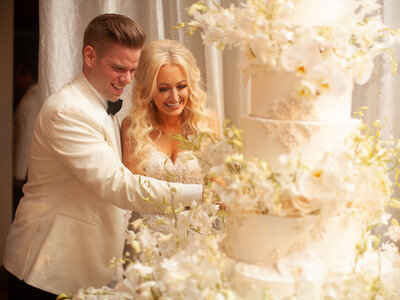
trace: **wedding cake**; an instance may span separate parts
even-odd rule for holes
[[[299,36],[294,44],[287,47],[280,54],[281,68],[264,66],[254,71],[251,79],[250,114],[241,118],[241,126],[245,135],[244,153],[246,158],[256,158],[266,161],[273,172],[289,174],[294,170],[286,163],[282,163],[282,155],[287,160],[298,161],[312,168],[327,153],[337,153],[343,150],[346,139],[360,128],[360,121],[351,118],[351,109],[353,80],[348,71],[341,68],[340,63],[329,51],[323,48],[323,44],[312,35]],[[362,227],[359,222],[338,216],[324,220],[314,216],[307,218],[286,217],[254,214],[245,214],[233,207],[227,220],[227,236],[224,242],[224,248],[229,255],[241,261],[252,263],[275,264],[274,260],[281,258],[300,249],[310,247],[328,268],[343,267],[354,261],[355,245],[361,239]],[[281,18],[288,26],[304,28],[328,26],[341,23],[347,8],[344,1],[294,0],[289,13]],[[274,7],[280,4],[269,0],[265,6],[273,13]],[[337,241],[336,246],[332,249],[332,241]]]
[[[281,299],[295,295],[301,299],[320,299],[326,278],[349,273],[355,265],[362,238],[374,212],[383,212],[388,193],[374,178],[373,172],[367,174],[363,187],[370,185],[368,189],[363,191],[354,187],[362,181],[360,170],[347,166],[342,169],[344,159],[357,160],[349,154],[361,129],[361,120],[351,118],[352,95],[354,82],[365,83],[373,66],[363,61],[372,57],[358,57],[368,46],[357,40],[356,35],[361,33],[357,25],[370,11],[376,8],[370,0],[365,7],[361,1],[325,0],[298,0],[288,1],[271,0],[267,1],[249,1],[240,8],[231,7],[223,12],[198,15],[194,14],[198,26],[205,28],[204,40],[241,46],[246,58],[245,71],[249,74],[250,88],[250,114],[241,118],[240,127],[244,133],[244,160],[255,159],[267,163],[266,180],[257,180],[258,175],[251,171],[248,178],[242,175],[227,180],[222,188],[213,187],[221,202],[225,203],[227,213],[225,231],[222,247],[225,252],[234,262],[232,279],[237,293],[247,299],[264,299],[267,290]],[[250,18],[253,22],[250,29],[245,25]],[[245,173],[249,165],[245,164],[240,167]],[[237,189],[251,191],[241,193]],[[245,39],[239,42],[239,35]]]
[[[202,39],[207,44],[215,44],[219,47],[236,46],[242,49],[244,57],[242,69],[248,76],[251,89],[249,114],[240,119],[240,131],[233,126],[224,126],[224,137],[218,142],[205,132],[181,141],[186,149],[192,151],[205,171],[204,204],[193,203],[190,211],[171,207],[165,210],[166,217],[159,220],[168,230],[169,234],[151,231],[145,220],[137,220],[133,226],[136,230],[127,232],[127,242],[136,251],[129,264],[123,272],[124,278],[113,287],[82,288],[74,299],[257,299],[399,299],[400,291],[397,283],[400,278],[400,257],[398,249],[391,241],[383,242],[371,233],[371,228],[380,224],[388,224],[389,214],[384,211],[387,205],[400,208],[400,202],[391,198],[393,185],[388,175],[392,167],[399,173],[400,143],[394,140],[380,141],[380,123],[373,131],[351,115],[353,84],[363,84],[369,79],[373,66],[373,58],[389,48],[399,34],[383,25],[377,12],[380,7],[375,0],[247,0],[243,5],[226,7],[209,7],[201,0],[188,9],[193,18],[186,26],[192,31],[203,27]],[[385,235],[395,242],[400,240],[400,225],[394,218]],[[121,260],[114,260],[113,265],[121,264]]]

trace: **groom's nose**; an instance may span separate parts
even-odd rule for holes
[[[134,73],[130,71],[127,71],[126,73],[120,76],[120,81],[126,84],[129,84],[132,80],[134,76]]]

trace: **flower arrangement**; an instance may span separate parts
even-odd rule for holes
[[[220,251],[218,243],[222,232],[218,231],[215,224],[217,212],[215,205],[204,206],[193,203],[190,210],[178,213],[176,218],[168,218],[160,217],[160,221],[168,233],[163,233],[150,227],[146,219],[137,219],[133,224],[133,230],[128,230],[126,238],[128,244],[132,246],[133,251],[122,259],[115,259],[112,264],[114,268],[124,263],[128,262],[123,273],[124,277],[114,288],[106,287],[81,289],[73,299],[79,300],[88,299],[108,300],[115,299],[183,299],[187,300],[210,299],[237,299],[224,273],[225,264],[224,253]]]
[[[233,276],[230,266],[231,262],[226,256],[219,244],[223,233],[215,227],[217,211],[215,205],[199,204],[192,203],[191,210],[178,213],[176,218],[167,218],[162,221],[170,231],[167,235],[149,227],[145,219],[137,219],[133,225],[134,231],[127,231],[127,241],[134,249],[133,253],[122,259],[115,259],[112,263],[112,268],[128,262],[123,272],[123,278],[112,288],[108,286],[97,288],[92,287],[80,289],[76,295],[72,296],[62,295],[57,299],[94,300],[141,299],[145,300],[167,299],[204,300],[208,299],[225,300],[239,300],[243,299],[233,285]],[[359,259],[353,270],[338,277],[328,277],[323,283],[321,299],[373,299],[392,300],[397,299],[399,292],[393,289],[393,282],[399,279],[399,274],[390,274],[390,278],[379,273],[380,267],[375,260],[369,260],[369,256],[379,256],[380,265],[384,263],[400,268],[400,258],[398,249],[393,242],[389,241],[378,247],[378,237],[367,235],[358,250]],[[264,291],[266,299],[277,300],[283,300],[266,286]],[[393,236],[394,240],[400,237],[398,233]],[[299,278],[298,286],[301,286],[301,278]]]
[[[377,13],[381,7],[377,0],[348,0],[344,2],[339,0],[328,3],[332,8],[344,6],[333,20],[313,22],[310,18],[330,9],[330,7],[318,12],[298,16],[300,1],[292,0],[249,0],[239,6],[232,5],[228,8],[221,7],[214,3],[213,7],[208,7],[204,1],[198,1],[189,8],[189,13],[192,17],[191,22],[178,24],[177,28],[184,27],[188,28],[190,34],[199,29],[203,29],[202,36],[204,44],[214,44],[217,48],[222,50],[226,47],[238,47],[243,50],[245,59],[242,69],[250,74],[266,68],[270,70],[281,70],[294,73],[303,80],[303,90],[308,91],[308,95],[318,95],[327,90],[340,91],[348,77],[354,78],[359,85],[368,81],[374,66],[374,58],[383,52],[389,53],[391,59],[394,73],[396,68],[391,47],[400,41],[399,30],[386,27],[381,20],[381,16]],[[302,24],[301,19],[307,20],[307,24]],[[320,5],[316,0],[315,5]]]
[[[241,151],[242,139],[240,131],[233,126],[229,126],[225,123],[224,138],[214,144],[206,142],[208,135],[200,134],[182,143],[184,148],[191,151],[201,161],[206,162],[212,159],[212,163],[203,163],[206,174],[206,185],[205,200],[210,203],[223,203],[227,208],[242,212],[283,216],[304,216],[310,214],[318,214],[322,216],[345,215],[363,215],[371,221],[381,216],[387,205],[399,207],[398,199],[390,199],[393,192],[392,183],[389,177],[389,171],[396,170],[396,186],[400,169],[398,165],[400,157],[400,142],[392,138],[386,141],[380,139],[381,123],[376,121],[374,130],[363,124],[360,133],[355,134],[349,139],[341,152],[336,153],[326,152],[323,158],[312,166],[308,166],[299,161],[289,161],[284,156],[282,159],[292,171],[286,174],[275,173],[268,167],[268,162],[255,159],[245,159]]]
[[[190,210],[175,209],[175,213],[165,211],[170,216],[159,216],[157,223],[165,228],[165,232],[155,229],[146,218],[134,221],[132,230],[127,230],[126,241],[134,250],[121,259],[114,259],[111,266],[116,267],[126,264],[122,278],[113,288],[106,286],[99,288],[83,288],[73,297],[66,297],[58,299],[92,300],[134,299],[203,299],[236,300],[243,299],[233,285],[232,263],[220,246],[224,232],[223,228],[224,212],[217,207],[225,207],[228,212],[231,205],[242,205],[240,209],[283,215],[293,213],[295,205],[285,212],[288,206],[281,203],[284,186],[291,186],[287,190],[296,189],[303,198],[323,193],[324,197],[318,205],[319,213],[331,214],[332,206],[338,211],[358,214],[363,210],[369,211],[375,219],[366,230],[364,237],[357,246],[357,258],[352,270],[335,277],[328,277],[323,281],[321,299],[397,299],[399,292],[394,289],[400,274],[381,274],[381,264],[400,269],[400,255],[395,244],[400,238],[400,224],[394,219],[384,235],[390,240],[380,245],[380,237],[369,234],[372,227],[388,223],[391,216],[383,211],[386,204],[400,209],[400,202],[396,199],[390,199],[391,185],[386,172],[393,170],[398,174],[398,160],[400,152],[400,143],[392,139],[387,142],[380,141],[381,124],[376,122],[374,131],[363,124],[363,134],[355,135],[344,152],[332,158],[324,157],[315,170],[300,164],[295,168],[295,175],[283,181],[270,171],[267,162],[255,160],[244,160],[241,151],[241,132],[225,120],[223,138],[219,140],[207,133],[200,133],[187,139],[181,136],[176,137],[184,148],[191,151],[202,162],[205,172],[205,201],[201,204],[192,203]],[[266,286],[265,291],[266,299],[282,299]],[[329,201],[330,197],[347,197],[345,193],[353,194],[353,203],[348,203],[349,198],[335,199],[335,205]],[[318,186],[314,192],[312,186],[322,184],[326,180],[334,186],[325,185],[326,191],[321,191]],[[330,159],[335,159],[342,172],[334,172]],[[309,213],[297,208],[296,215]],[[259,189],[263,189],[264,197],[257,195]],[[335,182],[343,186],[343,193]],[[339,195],[332,192],[338,187]],[[300,287],[303,279],[298,277]]]

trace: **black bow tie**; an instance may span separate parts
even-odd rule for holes
[[[122,99],[120,99],[116,101],[107,101],[107,105],[108,105],[107,109],[107,113],[113,115],[114,115],[121,109],[122,105]]]

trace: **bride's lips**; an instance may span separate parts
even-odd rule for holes
[[[183,101],[181,99],[180,101],[172,103],[167,103],[167,102],[163,104],[169,109],[175,109],[179,107]]]

